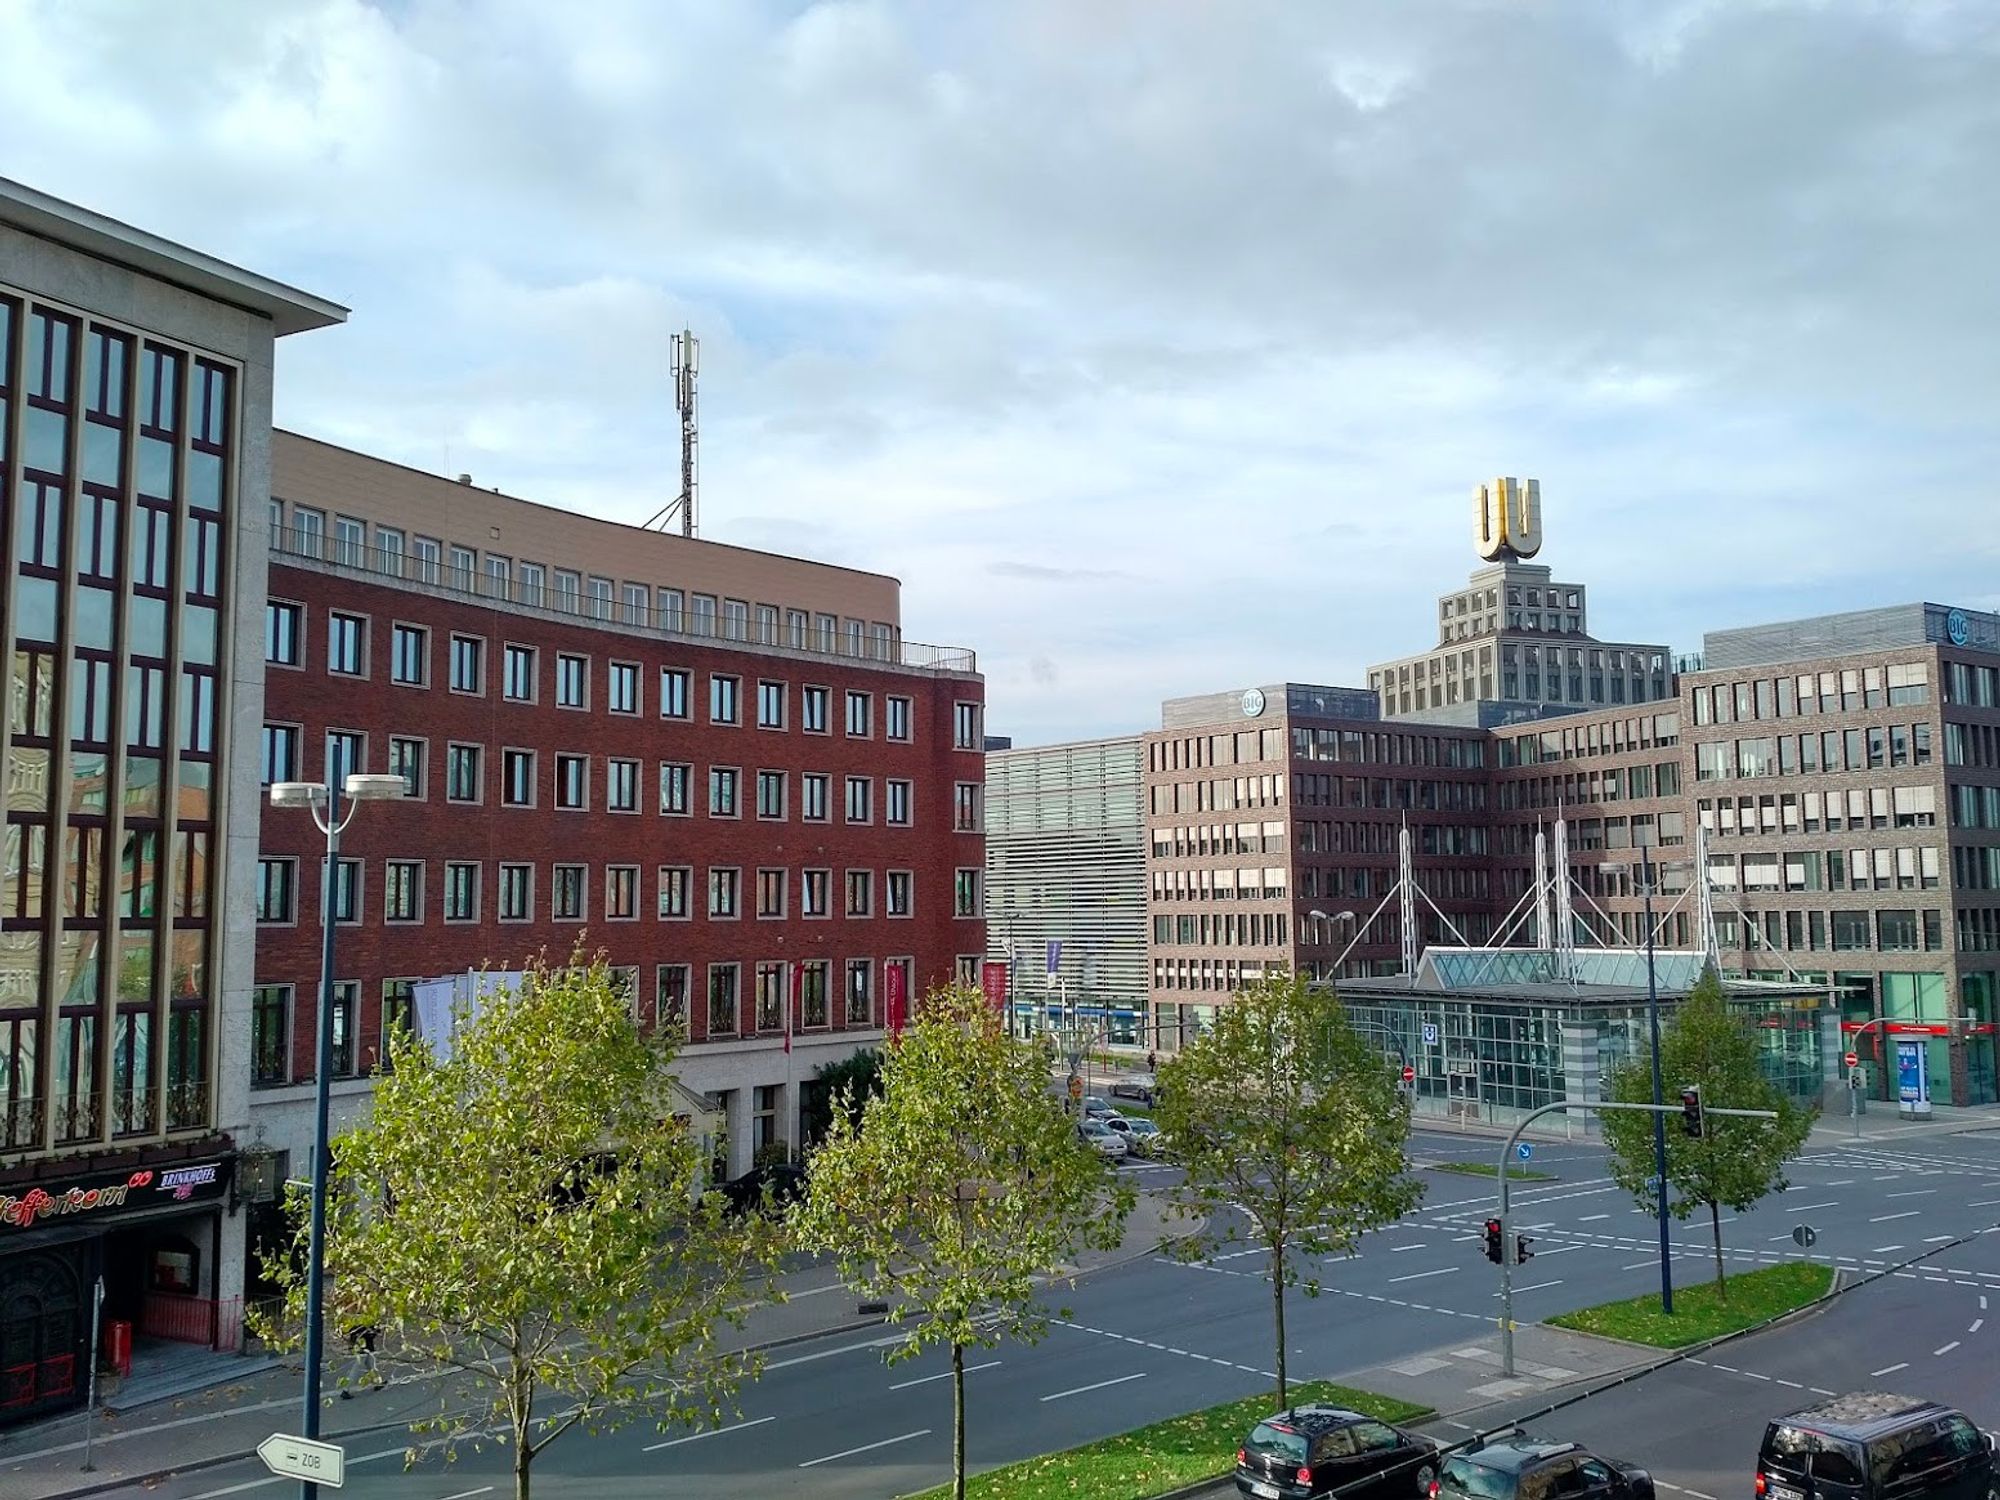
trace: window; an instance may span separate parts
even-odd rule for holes
[[[420,861],[390,860],[385,863],[384,916],[386,922],[409,923],[420,921],[422,913],[422,880],[423,866]]]
[[[980,704],[973,702],[959,702],[954,705],[954,749],[979,751],[983,749],[982,713]]]
[[[737,817],[739,813],[738,796],[740,773],[736,768],[712,767],[709,773],[708,813],[712,817]]]
[[[608,692],[609,700],[608,708],[611,713],[633,715],[639,713],[639,665],[627,662],[612,662],[609,666]]]
[[[655,596],[658,613],[658,624],[662,630],[679,633],[685,626],[685,596],[681,590],[660,588]]]
[[[587,592],[590,616],[600,620],[610,620],[613,610],[614,586],[610,579],[591,575],[587,580]]]
[[[552,872],[552,919],[560,921],[582,920],[585,914],[585,881],[587,867],[580,864],[556,864]]]
[[[661,964],[656,967],[656,1024],[661,1030],[676,1031],[684,1030],[686,1024],[689,978],[689,967],[684,964]]]
[[[403,685],[423,685],[427,680],[428,631],[421,627],[397,623],[392,626],[391,681]]]
[[[977,918],[983,916],[983,872],[977,869],[960,869],[955,873],[954,886],[954,916],[960,918]]]
[[[787,778],[785,772],[774,770],[759,770],[756,774],[757,815],[759,819],[782,820],[786,814],[786,796]]]
[[[338,982],[332,986],[331,1021],[332,1045],[329,1052],[329,1071],[334,1076],[352,1076],[356,1070],[355,1024],[357,1012],[358,984],[352,981]]]
[[[785,722],[785,698],[786,684],[780,681],[760,680],[758,686],[758,700],[757,723],[760,728],[783,729]]]
[[[478,637],[454,635],[450,639],[450,689],[455,692],[475,694],[483,693],[484,640]]]
[[[559,652],[556,658],[556,705],[562,707],[580,709],[587,707],[587,657]]]
[[[659,810],[662,815],[688,815],[690,811],[690,792],[691,766],[683,763],[661,762],[659,769]]]
[[[805,870],[802,875],[801,916],[812,918],[823,918],[830,915],[829,897],[830,893],[830,870]]]
[[[425,794],[424,771],[427,740],[417,737],[391,736],[388,745],[388,773],[402,777],[404,782],[404,797],[421,799]]]
[[[512,573],[511,559],[490,553],[483,558],[483,574],[484,592],[490,597],[504,600],[509,598]]]
[[[867,1026],[873,1024],[873,965],[869,959],[851,959],[847,961],[845,989],[846,1001],[845,1023],[849,1026]]]
[[[441,545],[437,540],[420,536],[412,539],[411,548],[412,569],[411,576],[420,581],[435,584],[441,580]]]
[[[799,972],[800,1000],[800,1024],[803,1029],[821,1029],[830,1025],[828,985],[830,965],[824,960],[803,962]]]
[[[888,824],[896,826],[908,826],[911,822],[912,783],[907,780],[893,779],[886,782],[886,794],[885,819]]]
[[[302,663],[303,609],[299,604],[270,600],[266,606],[265,662],[297,667]]]
[[[739,722],[740,709],[739,704],[740,679],[734,676],[710,674],[710,722],[718,724],[735,724]]]
[[[851,870],[846,871],[845,882],[845,915],[852,918],[865,918],[873,915],[873,871],[865,870]]]
[[[296,873],[296,861],[289,858],[260,858],[258,865],[258,882],[256,902],[256,920],[261,923],[288,923],[293,922]]]
[[[290,1082],[289,1023],[292,1007],[292,990],[290,986],[258,986],[253,993],[252,1032],[252,1081],[254,1086],[281,1085]]]
[[[658,872],[659,884],[657,914],[661,920],[684,920],[690,917],[691,866],[660,866]]]
[[[766,868],[757,870],[757,899],[756,915],[760,918],[781,918],[785,917],[787,876],[786,870],[779,868]]]
[[[724,867],[710,867],[709,875],[708,915],[712,918],[734,918],[739,915],[740,869]]]
[[[606,872],[605,919],[610,920],[628,921],[638,919],[638,903],[639,871],[637,866],[608,866]]]
[[[347,775],[365,771],[365,736],[360,732],[341,730],[329,730],[326,735],[325,756],[325,776],[328,783],[343,782]]]
[[[906,742],[911,739],[911,701],[908,697],[892,696],[885,699],[885,732],[888,740]]]
[[[708,1032],[712,1035],[732,1035],[737,1031],[739,997],[738,986],[738,965],[732,964],[710,964],[708,991]]]
[[[356,859],[339,859],[335,863],[333,911],[335,923],[355,923],[358,919],[361,879],[361,862]]]
[[[640,764],[637,760],[614,758],[607,761],[606,809],[613,812],[635,813],[639,810],[638,777]]]
[[[389,1071],[392,1048],[398,1036],[406,1039],[415,1037],[415,1017],[413,987],[415,981],[409,978],[388,978],[383,981],[383,987],[377,1062],[378,1071]]]
[[[908,917],[912,915],[912,872],[891,870],[886,874],[885,895],[886,914],[891,917]]]
[[[954,830],[961,832],[980,832],[982,827],[982,786],[978,783],[956,783],[954,797]]]
[[[445,793],[447,802],[469,803],[482,801],[483,796],[481,769],[482,747],[478,745],[450,743],[447,747],[447,782]]]
[[[867,777],[850,777],[845,778],[845,821],[851,824],[866,824],[872,819],[872,779]]]
[[[808,643],[809,621],[806,612],[789,608],[785,613],[786,642],[794,649],[804,649]]]
[[[481,867],[477,862],[447,861],[444,866],[443,919],[448,922],[468,922],[477,920],[479,913],[479,886]]]
[[[297,780],[300,730],[296,726],[264,724],[263,729],[262,756],[262,780],[267,785],[277,782]]]
[[[581,588],[581,576],[574,571],[558,569],[554,574],[553,587],[553,608],[569,613],[580,612]]]
[[[555,776],[554,798],[556,808],[563,810],[588,810],[588,772],[589,758],[583,755],[558,753],[554,758]]]
[[[828,719],[830,690],[824,687],[807,687],[802,690],[801,701],[801,718],[803,731],[807,733],[824,734],[829,732]]]
[[[717,610],[715,597],[697,594],[692,597],[692,629],[694,634],[705,637],[714,635]]]
[[[536,651],[533,647],[508,643],[503,649],[503,697],[509,701],[534,702],[536,695]]]
[[[760,1032],[778,1032],[786,1028],[783,1013],[787,965],[774,962],[756,964],[754,978],[753,1015],[755,1029]],[[766,1091],[761,1088],[757,1091],[761,1096]]]
[[[649,623],[650,607],[650,590],[646,585],[627,582],[620,587],[621,617],[627,624],[645,625]]]
[[[331,612],[328,617],[328,671],[343,675],[362,675],[365,663],[365,618],[341,612]]]
[[[531,920],[533,907],[533,865],[503,862],[499,867],[498,919],[504,922],[522,922]]]
[[[869,693],[849,690],[845,696],[845,732],[848,737],[867,738],[872,735],[872,697]]]
[[[454,589],[470,592],[475,588],[477,555],[475,549],[453,544],[449,550],[451,575],[450,584]]]
[[[807,821],[827,821],[829,817],[829,777],[825,773],[808,773],[801,774],[801,786],[802,818]]]
[[[535,804],[535,751],[519,749],[504,749],[502,753],[502,802],[504,806],[531,807]]]
[[[690,674],[685,669],[662,668],[660,676],[660,713],[662,717],[685,719],[690,716],[689,706]]]

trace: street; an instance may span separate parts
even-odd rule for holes
[[[1791,1172],[1792,1187],[1744,1215],[1724,1215],[1725,1256],[1732,1272],[1801,1257],[1790,1230],[1809,1222],[1819,1234],[1811,1255],[1857,1277],[1886,1272],[1826,1311],[1583,1402],[1531,1424],[1650,1465],[1664,1486],[1703,1500],[1744,1492],[1763,1421],[1826,1392],[1880,1387],[1957,1402],[1987,1429],[2000,1427],[2000,1364],[1987,1299],[2000,1296],[2000,1236],[1977,1233],[2000,1220],[2000,1135],[1972,1131],[1856,1146],[1818,1135]],[[1036,1347],[1010,1345],[968,1354],[968,1448],[975,1467],[1029,1457],[1270,1386],[1270,1288],[1256,1251],[1231,1246],[1200,1265],[1152,1255],[1087,1278],[1054,1300],[1069,1311]],[[884,1357],[901,1336],[884,1327],[774,1350],[762,1380],[744,1392],[742,1415],[713,1432],[660,1434],[640,1426],[565,1438],[536,1465],[537,1489],[548,1495],[700,1497],[753,1487],[760,1493],[885,1497],[939,1482],[948,1474],[951,1407],[947,1357],[936,1351],[891,1366]],[[1491,1361],[1499,1273],[1482,1255],[1479,1227],[1494,1203],[1490,1180],[1427,1169],[1421,1210],[1363,1241],[1358,1254],[1313,1267],[1325,1287],[1317,1300],[1295,1293],[1289,1308],[1292,1378],[1345,1377],[1365,1387],[1398,1362],[1457,1389],[1436,1432],[1453,1438],[1576,1391],[1558,1368],[1508,1394]],[[1595,1145],[1557,1142],[1537,1146],[1531,1166],[1558,1178],[1516,1188],[1516,1226],[1534,1241],[1534,1260],[1516,1271],[1519,1322],[1657,1288],[1656,1229],[1607,1178]],[[508,1488],[507,1452],[463,1453],[449,1466],[432,1453],[406,1473],[397,1431],[349,1441],[348,1495],[443,1500]],[[255,1461],[237,1461],[118,1493],[204,1500],[276,1487]],[[1714,1274],[1706,1217],[1674,1226],[1676,1284],[1687,1285]],[[1492,1140],[1419,1131],[1412,1152],[1421,1161],[1491,1161]],[[1139,1185],[1159,1185],[1164,1168],[1127,1168]]]

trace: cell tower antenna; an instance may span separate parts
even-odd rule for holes
[[[686,328],[672,336],[671,364],[681,436],[680,489],[677,497],[659,510],[646,524],[647,529],[669,530],[677,516],[681,535],[691,538],[696,535],[698,476],[698,442],[697,389],[699,340]]]

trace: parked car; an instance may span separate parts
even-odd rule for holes
[[[1082,1101],[1084,1118],[1103,1120],[1116,1116],[1118,1112],[1100,1096],[1086,1096]]]
[[[1655,1500],[1654,1482],[1646,1469],[1596,1454],[1579,1443],[1537,1439],[1516,1431],[1451,1454],[1444,1462],[1430,1493],[1453,1500],[1537,1500],[1558,1495],[1565,1500]]]
[[[803,1199],[806,1192],[807,1175],[804,1168],[796,1165],[781,1164],[759,1167],[721,1184],[719,1190],[726,1196],[731,1215],[741,1216],[756,1211],[779,1217],[791,1205]]]
[[[1769,1422],[1760,1450],[1753,1487],[1758,1500],[1801,1500],[1808,1494],[1827,1500],[1991,1500],[2000,1495],[2000,1474],[1992,1443],[1965,1415],[1936,1401],[1878,1393],[1842,1395]]]
[[[1114,1162],[1123,1161],[1127,1155],[1129,1148],[1124,1137],[1101,1121],[1086,1119],[1078,1124],[1077,1129],[1080,1137],[1106,1158]]]
[[[1116,1079],[1110,1086],[1109,1093],[1114,1098],[1130,1098],[1150,1106],[1155,1102],[1156,1080],[1152,1073],[1140,1073]]]
[[[1123,1137],[1134,1154],[1145,1156],[1154,1156],[1164,1148],[1165,1135],[1152,1120],[1144,1117],[1135,1119],[1113,1116],[1102,1123]]]
[[[1237,1452],[1236,1482],[1239,1494],[1262,1500],[1305,1500],[1335,1492],[1361,1500],[1418,1500],[1430,1494],[1438,1471],[1436,1445],[1429,1439],[1344,1408],[1308,1404],[1280,1412],[1258,1423]]]

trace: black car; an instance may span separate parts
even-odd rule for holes
[[[740,1216],[755,1211],[781,1215],[784,1209],[804,1198],[806,1190],[806,1173],[803,1167],[782,1164],[752,1168],[749,1172],[720,1184],[720,1190],[728,1201],[729,1213]]]
[[[1938,1402],[1883,1393],[1846,1394],[1769,1422],[1759,1454],[1753,1494],[1764,1500],[1888,1500],[2000,1500],[2000,1477],[1992,1444],[1966,1416]]]
[[[1579,1443],[1542,1440],[1515,1433],[1453,1452],[1442,1464],[1434,1494],[1447,1500],[1655,1500],[1653,1478],[1643,1468],[1594,1454]]]
[[[1369,1500],[1410,1500],[1428,1495],[1437,1470],[1435,1443],[1355,1411],[1325,1405],[1307,1405],[1284,1410],[1258,1423],[1237,1453],[1236,1481],[1239,1494],[1263,1500],[1307,1500],[1336,1490]]]

